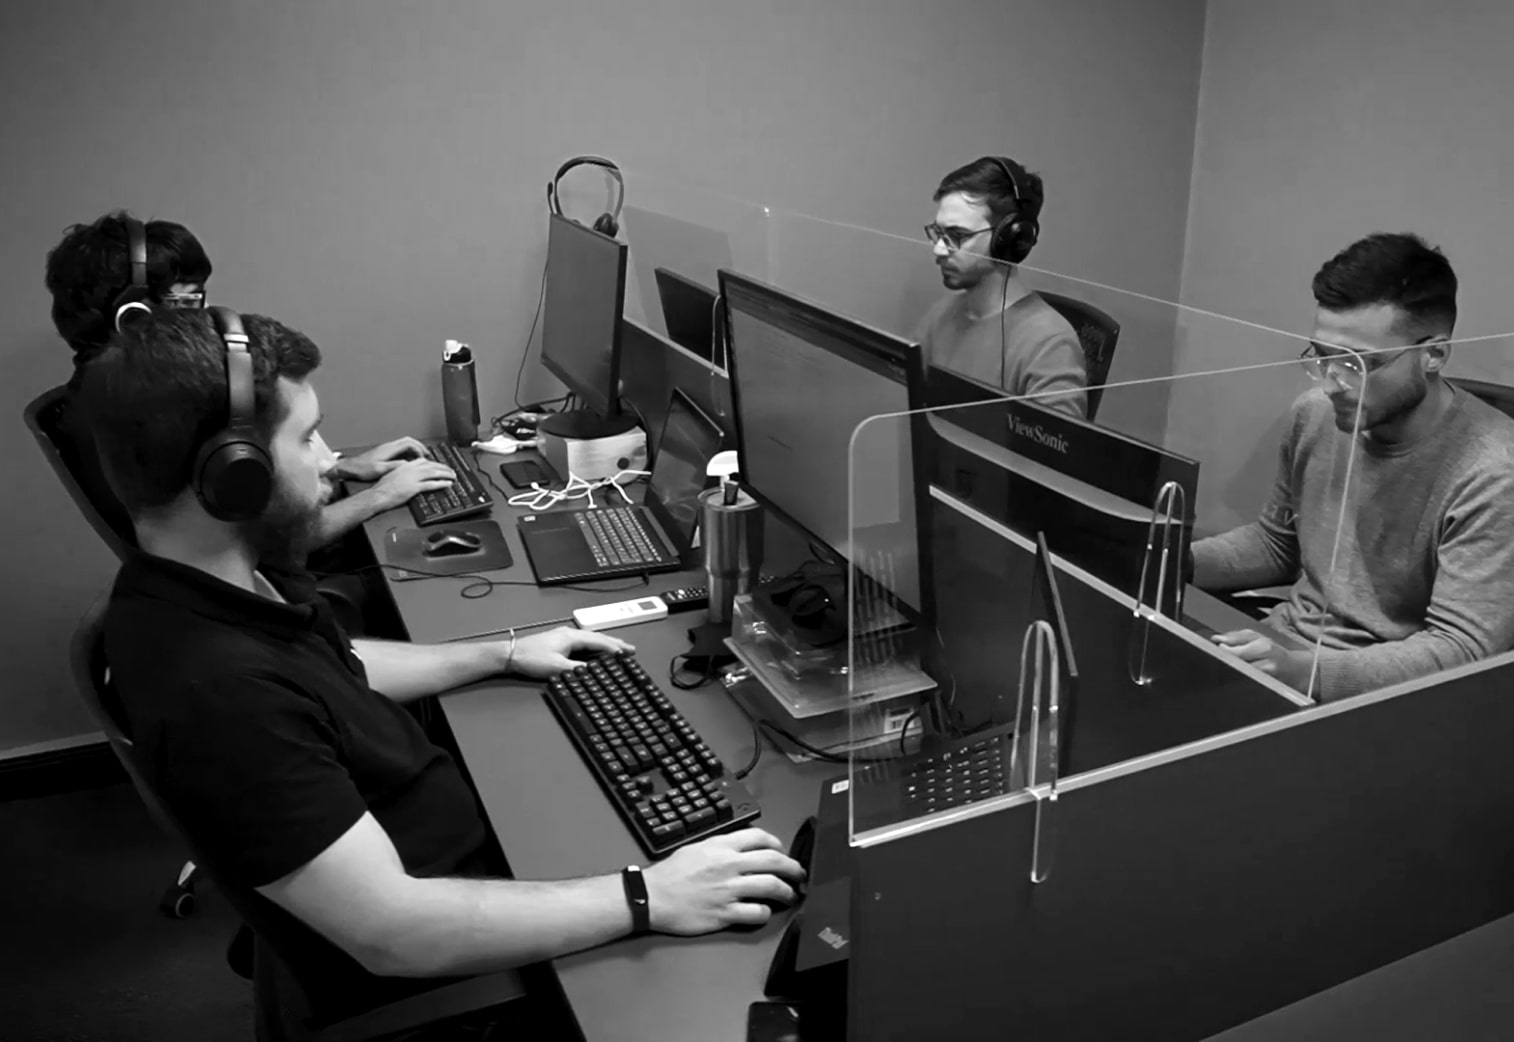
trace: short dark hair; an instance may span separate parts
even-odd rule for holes
[[[1427,334],[1453,331],[1457,315],[1457,278],[1446,256],[1413,233],[1375,233],[1355,242],[1325,263],[1313,278],[1312,291],[1318,306],[1331,311],[1345,311],[1387,303],[1403,311],[1409,329]]]
[[[1016,172],[1014,185],[998,161],[993,157],[984,156],[952,171],[942,179],[932,198],[936,202],[946,195],[958,192],[981,199],[988,207],[994,224],[1017,211],[1016,201],[1018,185],[1019,213],[1030,219],[1038,219],[1044,204],[1044,185],[1041,177],[1012,160],[1008,160]]]
[[[102,349],[113,331],[114,316],[108,314],[112,302],[131,282],[128,212],[114,210],[90,224],[75,224],[66,230],[61,241],[47,254],[45,284],[53,298],[52,319],[59,333],[75,351],[87,356]],[[159,301],[174,283],[204,284],[212,275],[212,265],[200,241],[181,224],[157,219],[144,224],[147,249],[147,280],[150,299]]]
[[[131,515],[172,502],[190,486],[195,456],[201,444],[228,423],[228,396],[224,345],[209,310],[160,310],[133,323],[116,335],[86,370],[80,397],[112,489]],[[308,337],[272,319],[257,315],[242,315],[252,357],[255,383],[255,427],[268,438],[286,416],[277,388],[278,377],[301,381],[321,364],[320,350]]]

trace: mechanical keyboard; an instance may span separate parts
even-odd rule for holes
[[[1011,755],[1016,735],[1012,724],[953,741],[947,748],[928,753],[919,753],[901,760],[870,765],[858,771],[854,779],[853,812],[857,831],[880,827],[1005,795],[1024,785],[1023,779],[1010,778]]]
[[[460,448],[444,440],[427,446],[427,456],[450,467],[457,478],[449,488],[419,493],[410,500],[408,506],[416,524],[422,526],[437,524],[487,513],[491,509],[492,501],[477,473]]]
[[[751,821],[761,809],[741,781],[737,780],[666,697],[632,654],[602,656],[552,679],[543,695],[595,776],[648,855],[659,857],[685,844]]]
[[[661,563],[666,557],[656,547],[653,537],[645,531],[640,509],[627,507],[607,507],[575,512],[575,519],[596,561],[601,567]]]

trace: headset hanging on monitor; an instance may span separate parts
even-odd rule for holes
[[[613,161],[599,156],[584,155],[571,158],[561,165],[546,188],[550,212],[564,217],[560,202],[558,187],[560,181],[567,173],[578,166],[589,165],[600,167],[607,172],[616,185],[614,202],[610,211],[601,214],[590,225],[594,230],[612,238],[618,235],[619,227],[618,222],[625,194],[624,180],[621,171]]]

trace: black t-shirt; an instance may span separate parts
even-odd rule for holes
[[[478,804],[452,757],[429,741],[409,713],[369,687],[362,664],[306,575],[262,571],[287,604],[242,590],[197,569],[135,552],[117,576],[105,622],[106,659],[148,782],[165,803],[214,877],[248,893],[310,862],[370,811],[390,837],[411,876],[472,874],[482,869],[485,829]],[[271,933],[276,951],[303,984],[321,1017],[346,1015],[429,985],[377,977],[272,903],[252,893],[244,913],[260,933]]]

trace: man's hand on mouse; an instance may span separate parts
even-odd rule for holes
[[[425,459],[425,446],[417,439],[407,436],[389,441],[357,455],[346,456],[339,460],[335,473],[338,478],[369,482],[377,481],[393,471],[407,460]]]
[[[1303,691],[1309,683],[1312,657],[1308,651],[1291,650],[1250,628],[1211,636],[1211,640],[1220,647],[1297,690]]]
[[[634,652],[634,646],[620,639],[598,632],[566,627],[558,627],[550,631],[517,637],[513,654],[510,659],[510,672],[537,679],[549,678],[582,664],[569,656],[576,654],[594,655],[603,653]],[[504,641],[503,646],[508,649],[509,641]]]
[[[655,931],[690,936],[738,925],[759,925],[767,922],[773,911],[766,902],[793,904],[796,886],[805,876],[800,864],[785,853],[782,841],[762,829],[752,828],[717,836],[680,848],[666,859],[644,869],[651,928]]]
[[[380,510],[387,510],[404,504],[421,492],[445,489],[453,483],[455,475],[451,468],[437,461],[422,458],[398,462],[374,484],[369,491],[375,496]]]

